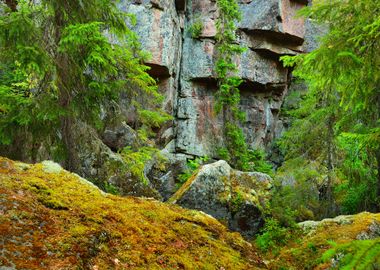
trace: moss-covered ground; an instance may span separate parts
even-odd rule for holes
[[[358,266],[365,261],[371,259],[364,255],[358,259],[358,264],[354,267],[346,266],[344,260],[350,260],[350,264],[355,256],[360,256],[361,249],[366,249],[365,252],[377,252],[376,256],[380,258],[380,251],[377,251],[371,247],[378,244],[380,240],[377,230],[374,235],[373,230],[375,226],[378,231],[380,227],[380,213],[374,214],[365,212],[352,216],[344,216],[333,219],[327,219],[320,223],[316,226],[312,226],[302,234],[296,237],[285,246],[271,252],[261,254],[269,269],[297,270],[302,269],[314,269],[318,270],[327,269],[380,269],[367,267],[361,268]],[[366,241],[357,239],[365,239],[369,237],[373,240]],[[359,246],[354,250],[349,249],[355,246]],[[372,250],[366,248],[370,246]]]
[[[147,199],[129,197],[125,198],[103,193],[98,189],[77,176],[62,170],[58,172],[47,172],[43,164],[29,165],[16,162],[0,157],[0,266],[7,266],[19,269],[189,269],[258,269],[259,260],[251,245],[246,242],[236,233],[230,233],[216,220],[196,211],[185,210],[179,207]]]

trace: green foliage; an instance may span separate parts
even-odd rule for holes
[[[0,34],[0,144],[11,144],[14,139],[20,136],[32,135],[35,142],[49,136],[53,145],[64,145],[69,154],[74,147],[71,135],[73,122],[80,120],[97,128],[101,128],[100,111],[104,104],[110,101],[117,101],[121,93],[129,98],[139,117],[137,126],[145,129],[148,136],[152,135],[152,130],[170,118],[159,109],[163,98],[158,92],[155,80],[148,75],[148,67],[141,63],[148,56],[141,51],[137,36],[127,25],[136,23],[133,17],[121,11],[113,1],[96,0],[71,2],[46,0],[36,1],[19,0],[17,4],[17,11],[13,12],[1,2]]]
[[[280,247],[284,245],[292,238],[292,234],[290,229],[281,226],[277,220],[272,218],[265,219],[265,225],[262,230],[262,234],[256,238],[256,244],[262,252],[266,252],[270,250],[274,252],[278,251]]]
[[[105,181],[104,184],[104,188],[105,192],[115,195],[120,195],[120,191],[119,190],[116,186],[111,183]]]
[[[239,109],[240,97],[239,86],[242,82],[242,79],[236,75],[237,69],[234,58],[242,53],[244,49],[236,43],[236,32],[237,28],[236,23],[241,20],[241,16],[238,4],[236,0],[217,0],[217,4],[220,14],[216,24],[217,30],[216,40],[217,58],[215,69],[217,76],[219,89],[216,95],[217,100],[216,107],[216,111],[223,114],[225,122],[225,137],[227,141],[227,149],[230,154],[222,153],[224,157],[229,157],[233,165],[240,169],[244,170],[248,170],[248,160],[247,147],[242,129],[238,125],[238,121],[242,121],[246,118]]]
[[[221,159],[228,161],[231,159],[230,154],[227,148],[221,147],[223,148],[219,148],[217,151],[218,157]]]
[[[321,218],[324,216],[325,205],[319,200],[319,187],[323,185],[327,171],[325,168],[321,168],[319,163],[310,161],[300,158],[294,158],[296,159],[287,160],[283,165],[276,173],[274,181],[274,185],[271,202],[271,214],[283,224],[288,225],[295,221],[301,221],[310,219]]]
[[[228,142],[235,142],[230,146],[233,150],[230,151],[226,148],[222,148],[218,149],[218,157],[224,160],[237,164],[238,167],[248,171],[255,171],[265,173],[273,176],[273,167],[266,159],[266,154],[264,150],[255,150],[247,148],[242,130],[238,127],[231,125],[227,125],[229,138],[233,138]],[[243,155],[238,159],[232,160],[231,156],[233,157],[236,155]]]
[[[307,247],[311,252],[316,253],[318,249],[317,248],[315,244],[313,243],[307,243]]]
[[[138,131],[138,134],[140,134],[140,138],[145,141],[150,137],[154,136],[155,134],[154,129],[159,127],[166,122],[173,119],[173,117],[162,110],[158,108],[154,111],[145,109],[138,109],[137,114],[138,112],[138,120],[140,121],[141,125],[141,126]],[[140,107],[142,106],[140,105],[135,105]]]
[[[248,148],[246,144],[245,137],[241,128],[235,124],[228,121],[225,125],[225,132],[227,140],[226,144],[229,151],[229,156],[231,157],[230,161],[238,168],[244,170],[249,170],[248,157]]]
[[[248,152],[249,170],[265,173],[271,176],[273,176],[273,167],[266,159],[266,154],[264,150],[258,149],[260,150],[255,150],[249,149]]]
[[[207,156],[203,156],[205,157],[198,157],[192,160],[188,160],[187,165],[187,169],[182,173],[178,175],[178,187],[179,187],[187,181],[194,173],[200,166],[208,162],[209,161],[209,157]]]
[[[333,269],[340,269],[344,270],[355,269],[361,270],[380,269],[380,239],[375,239],[373,240],[363,240],[353,241],[346,244],[338,245],[328,250],[323,254],[321,258],[323,262],[328,262],[334,259],[337,263]]]
[[[234,213],[238,212],[241,207],[245,201],[244,196],[239,190],[235,190],[237,191],[234,191],[232,197],[230,201],[230,209],[232,213]]]
[[[188,30],[188,31],[193,39],[195,39],[199,38],[202,33],[203,29],[203,23],[201,19],[199,18],[197,18],[191,25]]]
[[[153,157],[158,154],[158,150],[156,148],[150,147],[142,147],[137,150],[139,151],[134,151],[129,147],[125,147],[120,153],[128,168],[128,169],[133,176],[139,179],[146,185],[150,182],[149,181],[145,175],[144,171],[145,165],[148,161],[152,160]]]
[[[336,187],[336,193],[340,195],[340,205],[341,203],[343,213],[347,214],[351,214],[359,212],[363,210],[369,210],[373,209],[373,205],[379,203],[378,199],[377,188],[378,185],[376,171],[377,173],[376,166],[372,161],[371,155],[367,152],[368,148],[363,146],[363,139],[358,139],[355,135],[354,137],[343,134],[338,138],[339,142],[339,147],[343,150],[346,155],[345,159],[342,162],[340,169],[341,182]]]
[[[346,0],[342,1],[327,1],[321,0],[302,10],[300,14],[310,18],[315,22],[323,24],[329,28],[329,32],[320,40],[320,47],[310,53],[293,57],[286,56],[282,58],[286,66],[295,66],[294,75],[305,81],[309,90],[299,108],[289,113],[294,119],[291,127],[279,143],[284,151],[286,160],[301,158],[310,163],[318,163],[318,172],[327,178],[325,200],[332,206],[336,200],[342,205],[343,212],[350,213],[365,210],[373,210],[380,207],[378,199],[380,192],[380,124],[379,120],[380,112],[380,75],[379,71],[380,59],[378,52],[380,48],[380,37],[378,33],[380,22],[379,17],[378,1],[373,0],[367,1]],[[335,198],[332,191],[335,185]]]

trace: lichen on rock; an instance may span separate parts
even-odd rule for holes
[[[263,209],[270,198],[271,178],[267,175],[255,172],[243,172],[232,169],[226,161],[221,160],[201,167],[169,200],[169,202],[178,204],[187,208],[200,210],[222,221],[232,230],[237,231],[251,239],[254,235],[263,224]]]

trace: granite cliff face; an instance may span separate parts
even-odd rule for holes
[[[161,91],[166,97],[164,105],[165,110],[174,116],[174,121],[160,132],[160,143],[171,153],[181,156],[202,156],[217,157],[216,150],[223,146],[222,120],[214,111],[214,95],[217,90],[217,84],[215,70],[215,49],[216,21],[219,15],[215,0],[181,0],[176,1],[164,0],[136,0],[134,1],[124,1],[120,8],[130,13],[135,14],[138,22],[134,29],[138,33],[143,48],[151,53],[152,57],[147,63],[151,68],[150,74],[157,79]],[[306,5],[308,1],[292,0],[241,0],[240,5],[242,16],[238,31],[239,43],[248,49],[236,61],[240,75],[245,81],[241,86],[241,110],[246,113],[247,121],[242,126],[249,146],[253,148],[266,148],[283,131],[283,122],[279,115],[280,108],[288,91],[290,79],[290,71],[282,66],[278,58],[283,55],[292,55],[308,50],[313,46],[312,40],[304,42],[307,30],[303,19],[293,18],[297,11]],[[192,38],[189,29],[195,22],[201,22],[203,27],[199,38]]]

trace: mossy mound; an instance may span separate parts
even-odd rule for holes
[[[314,221],[307,221],[299,224],[304,232],[298,239],[290,243],[273,253],[262,254],[266,259],[266,263],[269,269],[286,269],[290,270],[307,269],[367,269],[380,269],[374,267],[380,267],[380,213],[374,214],[365,212],[351,216],[341,216],[331,219],[326,219],[318,222]]]
[[[5,266],[11,269],[146,269],[259,269],[259,260],[251,245],[243,240],[239,234],[229,232],[216,220],[200,212],[186,210],[174,205],[169,205],[148,199],[120,197],[104,193],[87,181],[58,167],[48,163],[29,165],[12,161],[4,158],[0,158],[0,266]]]

